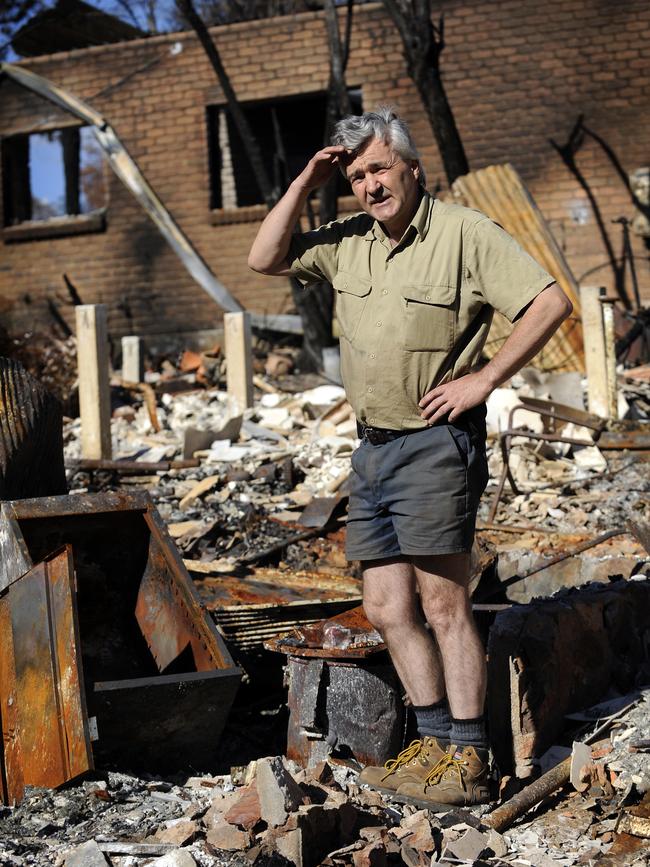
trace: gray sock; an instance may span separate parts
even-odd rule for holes
[[[434,737],[442,741],[449,742],[452,723],[447,698],[443,699],[433,704],[426,706],[412,706],[416,717],[418,733],[421,737],[430,736]]]
[[[481,749],[488,749],[488,741],[486,727],[485,716],[481,715],[480,717],[467,719],[451,718],[451,730],[449,736],[450,742],[457,746],[471,746]]]

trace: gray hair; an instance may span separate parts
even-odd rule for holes
[[[419,154],[407,125],[396,113],[391,106],[382,105],[377,107],[376,111],[363,113],[362,115],[348,115],[335,124],[332,140],[332,145],[341,145],[353,152],[357,152],[370,140],[374,138],[384,142],[405,161],[416,160],[419,170],[419,182],[422,187],[426,187],[426,177]]]

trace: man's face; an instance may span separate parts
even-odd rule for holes
[[[346,175],[351,184],[353,193],[366,213],[381,222],[392,237],[400,237],[410,222],[417,208],[419,197],[419,170],[415,161],[406,161],[392,151],[389,145],[379,139],[373,139],[358,152],[346,167]]]

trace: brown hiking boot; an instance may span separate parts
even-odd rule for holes
[[[399,787],[396,799],[402,802],[412,803],[425,809],[434,809],[438,806],[443,810],[451,806],[467,806],[489,802],[489,765],[487,758],[487,751],[480,750],[486,757],[482,758],[473,746],[460,747],[450,744],[445,754],[431,770],[423,781],[405,783]]]
[[[388,760],[383,767],[368,766],[359,774],[358,783],[367,785],[376,790],[390,794],[394,794],[399,787],[406,784],[419,784],[420,790],[425,779],[432,770],[446,754],[444,749],[435,737],[427,736],[420,740],[413,740],[410,745],[400,752],[396,758]]]

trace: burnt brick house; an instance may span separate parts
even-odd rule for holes
[[[445,14],[447,43],[442,59],[445,83],[472,169],[510,161],[522,176],[552,228],[577,278],[612,287],[612,272],[589,198],[548,141],[564,143],[579,113],[617,155],[626,174],[650,163],[650,8],[644,0],[550,0],[541,6],[534,0],[441,0],[438,8]],[[51,315],[48,298],[72,325],[72,304],[65,292],[62,275],[66,273],[86,303],[107,303],[111,333],[170,334],[218,327],[222,311],[192,279],[135,199],[110,170],[88,129],[70,114],[6,77],[0,78],[1,211],[0,220],[0,313],[3,326],[13,332],[49,327]],[[30,57],[19,63],[84,101],[109,121],[153,188],[220,281],[248,310],[278,314],[292,310],[288,282],[256,275],[246,268],[246,254],[265,209],[225,106],[223,94],[192,32],[169,34]],[[328,78],[328,57],[323,17],[317,12],[213,28],[223,62],[273,165],[272,113],[282,129],[291,168],[295,173],[322,141],[324,94]],[[431,188],[444,187],[444,175],[431,132],[414,87],[405,70],[399,37],[381,3],[368,3],[356,9],[347,80],[356,104],[370,109],[380,102],[394,103],[410,123],[421,148]],[[620,255],[621,229],[612,219],[636,216],[628,192],[602,147],[587,136],[576,159],[600,209],[616,255]],[[631,234],[642,293],[650,297],[649,254],[641,235]],[[353,206],[345,195],[340,202],[342,213]]]

